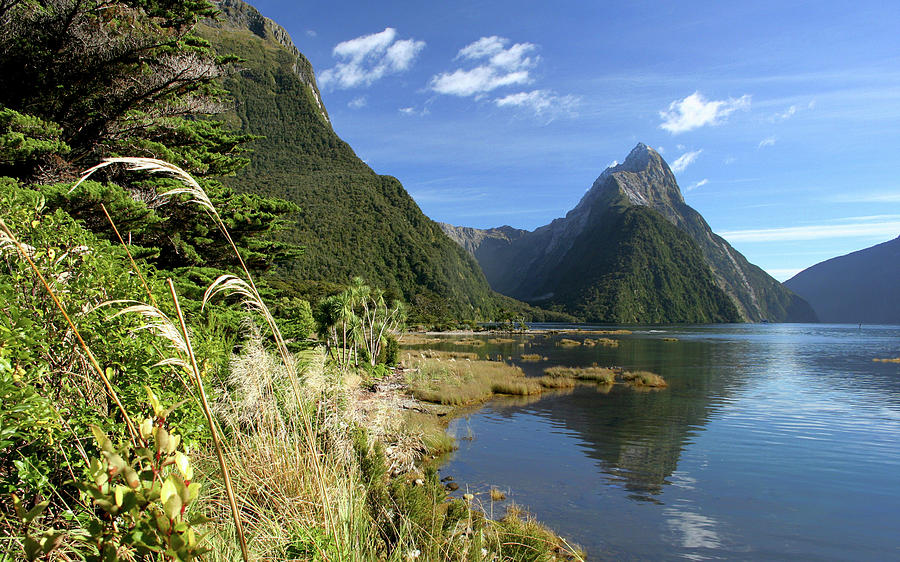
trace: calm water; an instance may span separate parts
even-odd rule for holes
[[[482,353],[500,353],[516,362],[523,352],[548,356],[548,362],[520,364],[532,375],[551,365],[587,366],[594,363],[655,371],[667,378],[669,389],[642,393],[618,385],[605,395],[590,385],[534,399],[499,399],[451,425],[461,446],[440,471],[479,496],[486,510],[501,516],[505,501],[491,505],[486,493],[492,485],[506,491],[509,499],[528,507],[538,518],[588,550],[589,559],[680,559],[877,560],[900,559],[900,364],[872,362],[872,358],[900,357],[900,326],[786,325],[717,325],[634,329],[634,334],[611,336],[620,340],[619,348],[559,348],[554,342],[561,337],[584,339],[570,334],[517,338],[515,343],[471,348]]]

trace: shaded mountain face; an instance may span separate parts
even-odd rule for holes
[[[515,237],[503,236],[497,230],[449,229],[444,230],[478,259],[493,289],[526,301],[547,303],[596,321],[648,322],[653,321],[816,321],[811,307],[745,258],[720,237],[714,234],[700,214],[686,204],[673,174],[659,154],[644,144],[638,144],[623,162],[604,171],[576,207],[565,216],[531,232],[519,233]],[[480,251],[488,243],[490,251]]]
[[[260,137],[251,143],[250,165],[226,182],[236,189],[280,197],[298,204],[303,212],[283,235],[289,241],[302,245],[306,251],[282,275],[282,281],[307,287],[311,285],[346,284],[354,275],[403,297],[420,321],[492,318],[497,314],[498,301],[509,302],[492,292],[476,261],[446,236],[437,224],[424,215],[396,178],[375,174],[333,130],[309,61],[298,51],[285,30],[241,0],[226,0],[217,4],[223,16],[200,26],[200,32],[220,53],[240,56],[239,71],[225,79],[223,85],[234,99],[234,109],[225,117],[237,130]]]
[[[839,323],[900,324],[900,237],[853,253],[827,260],[804,270],[786,282],[786,286],[809,302],[822,322]]]

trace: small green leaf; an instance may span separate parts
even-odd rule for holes
[[[47,500],[36,505],[25,514],[22,518],[24,523],[29,524],[43,512],[49,504]]]

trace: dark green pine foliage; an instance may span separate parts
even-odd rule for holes
[[[580,235],[569,251],[574,256],[591,256],[590,259],[563,259],[565,266],[557,270],[545,283],[556,290],[547,305],[565,311],[591,322],[610,323],[693,323],[740,322],[740,316],[732,301],[717,285],[697,246],[690,237],[667,221],[657,212],[643,206],[609,207],[600,218],[591,221],[593,226]]]
[[[262,137],[249,144],[254,153],[249,166],[227,182],[236,189],[285,198],[303,209],[284,233],[284,240],[304,246],[304,255],[282,271],[282,280],[312,293],[317,283],[347,283],[354,276],[362,276],[367,283],[399,293],[411,306],[411,315],[415,321],[433,322],[451,318],[473,320],[497,317],[499,299],[493,294],[476,262],[441,232],[439,226],[424,215],[396,178],[375,174],[333,131],[324,108],[320,104],[310,64],[288,41],[285,33],[244,3],[228,2],[222,5],[226,18],[201,32],[220,53],[234,53],[242,59],[240,72],[225,78],[224,85],[234,98],[233,122],[242,132]]]
[[[233,131],[211,116],[227,107],[217,78],[228,70],[230,56],[217,56],[206,41],[193,32],[198,20],[217,13],[206,0],[118,0],[54,0],[50,2],[14,0],[0,4],[0,174],[41,192],[49,209],[62,208],[92,231],[116,240],[99,204],[104,204],[140,257],[151,258],[157,267],[171,270],[190,267],[232,267],[236,261],[227,243],[198,206],[160,199],[159,192],[180,185],[172,180],[108,168],[70,194],[68,188],[81,171],[110,156],[151,157],[175,163],[196,177],[218,209],[249,266],[260,271],[300,253],[269,235],[298,207],[286,201],[236,192],[216,179],[236,172],[248,162],[242,145],[251,138]]]

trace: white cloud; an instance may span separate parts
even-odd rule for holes
[[[759,142],[758,147],[758,149],[761,148],[775,145],[777,140],[775,136],[771,136],[766,138]]]
[[[305,33],[308,37],[313,38],[317,37],[317,33],[315,30],[309,29],[305,31]]]
[[[732,156],[727,156],[723,161],[724,165],[729,165],[734,163],[736,162],[736,158]]]
[[[698,156],[702,153],[702,149],[689,152],[683,154],[672,163],[671,170],[675,173],[679,173],[683,171],[696,160]]]
[[[538,116],[553,118],[562,115],[574,115],[576,108],[580,101],[577,97],[571,95],[561,96],[547,90],[535,90],[530,92],[521,92],[496,99],[493,102],[499,107],[515,107],[529,110]]]
[[[847,238],[893,238],[900,234],[900,221],[875,222],[867,221],[847,224],[829,224],[779,228],[738,230],[721,232],[719,234],[731,242],[774,242]]]
[[[797,105],[792,105],[784,111],[776,114],[772,117],[771,121],[782,121],[788,119],[797,113],[798,109]]]
[[[509,40],[500,36],[483,37],[461,49],[456,56],[456,60],[478,61],[478,65],[472,68],[459,68],[451,72],[442,73],[432,77],[429,85],[432,90],[438,93],[463,97],[475,96],[479,97],[500,87],[526,84],[531,82],[530,70],[536,66],[540,59],[536,56],[532,57],[527,55],[537,49],[536,45],[529,43],[518,43],[508,47]]]
[[[708,179],[705,178],[688,186],[685,190],[686,191],[691,191],[695,189],[703,186],[709,183]]]
[[[656,151],[660,154],[664,154],[665,152],[665,150],[663,146],[658,146],[657,148],[656,146]]]
[[[674,101],[670,104],[667,111],[660,111],[659,115],[664,121],[659,127],[673,134],[677,134],[708,125],[716,125],[722,122],[727,116],[736,111],[749,109],[751,101],[751,95],[744,95],[739,98],[730,98],[726,100],[717,100],[707,101],[698,91],[683,99]]]
[[[900,203],[900,194],[896,191],[889,191],[885,192],[855,193],[848,193],[831,196],[826,199],[829,201],[839,203]]]
[[[425,46],[425,42],[412,39],[396,40],[397,34],[395,29],[388,27],[384,31],[341,42],[333,48],[333,56],[342,60],[333,67],[322,72],[319,79],[319,84],[326,87],[350,88],[369,85],[387,75],[402,72],[409,69],[417,56]]]
[[[408,107],[404,107],[397,109],[401,114],[407,116],[424,116],[430,113],[428,108],[426,107],[420,110],[419,110],[414,107],[410,106]]]
[[[359,109],[367,105],[367,98],[363,95],[352,100],[348,103],[348,107],[355,109]]]
[[[617,160],[613,160],[607,167],[608,168],[613,168],[619,165],[619,163]]]

